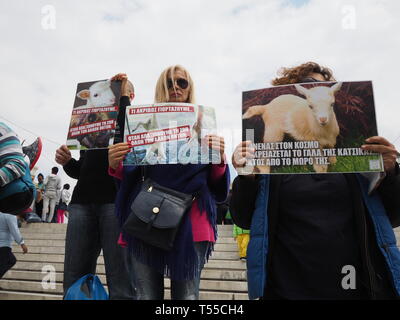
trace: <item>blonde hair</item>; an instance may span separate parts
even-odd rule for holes
[[[155,96],[155,103],[164,103],[169,101],[169,95],[167,81],[169,77],[174,83],[174,74],[176,70],[183,72],[186,78],[189,83],[189,92],[188,99],[187,103],[195,104],[194,84],[192,79],[188,71],[183,67],[179,65],[173,65],[164,70],[161,74],[158,80],[156,85]]]

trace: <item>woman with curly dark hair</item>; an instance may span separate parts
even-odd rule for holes
[[[400,203],[397,199],[400,191],[399,167],[396,161],[397,148],[383,137],[374,136],[366,140],[362,148],[369,151],[382,154],[385,172],[385,177],[373,193],[368,192],[369,182],[365,175],[350,173],[342,174],[256,175],[238,176],[233,183],[230,209],[235,224],[242,228],[251,230],[250,241],[247,252],[248,286],[250,299],[392,299],[400,295],[400,254],[392,228],[400,225]],[[309,62],[296,67],[280,69],[280,76],[271,82],[275,85],[283,85],[306,82],[333,81],[332,71],[313,62]],[[251,141],[244,141],[235,149],[232,162],[236,169],[244,166],[247,158],[253,158],[255,150],[251,145]]]
[[[272,85],[281,85],[294,84],[303,82],[312,82],[316,80],[321,81],[333,81],[335,80],[330,69],[322,66],[314,62],[307,62],[295,67],[289,68],[281,68],[278,72],[279,77],[272,80]]]

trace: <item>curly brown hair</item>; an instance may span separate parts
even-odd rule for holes
[[[322,75],[326,81],[336,80],[333,78],[332,71],[328,68],[324,67],[314,62],[308,62],[298,66],[290,68],[281,68],[278,72],[279,77],[271,81],[272,85],[283,85],[299,83],[304,79],[308,77],[312,73],[318,73]]]

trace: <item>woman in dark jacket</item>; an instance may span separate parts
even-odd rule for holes
[[[234,180],[231,208],[234,223],[245,229],[251,228],[251,238],[248,248],[247,257],[249,298],[280,299],[384,299],[398,297],[400,290],[400,255],[391,226],[399,226],[400,210],[399,196],[400,186],[399,170],[396,161],[397,152],[394,146],[382,137],[370,137],[362,149],[382,154],[386,176],[373,194],[368,192],[369,182],[365,175],[353,174],[252,175],[239,176]],[[297,67],[284,69],[281,77],[274,80],[273,85],[280,85],[306,82],[333,81],[331,70],[310,62]],[[243,167],[247,158],[252,158],[255,151],[250,141],[244,141],[236,149],[233,156],[233,164],[236,169]]]

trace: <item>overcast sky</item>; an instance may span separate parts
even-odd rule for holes
[[[108,78],[119,72],[126,72],[136,88],[135,104],[152,103],[156,81],[162,70],[173,64],[181,64],[187,68],[195,81],[198,104],[216,107],[218,127],[224,132],[228,146],[227,155],[231,155],[233,146],[240,141],[241,91],[268,87],[277,70],[283,66],[293,66],[311,60],[332,68],[337,80],[372,80],[374,84],[378,129],[379,134],[391,140],[400,149],[399,103],[397,99],[400,49],[400,1],[396,0],[242,0],[127,0],[43,1],[1,0],[0,5],[0,40],[1,104],[0,121],[6,122],[29,144],[38,134],[44,141],[43,155],[38,163],[39,171],[47,175],[54,164],[55,149],[65,141],[77,83]],[[71,181],[62,173],[64,182]]]

